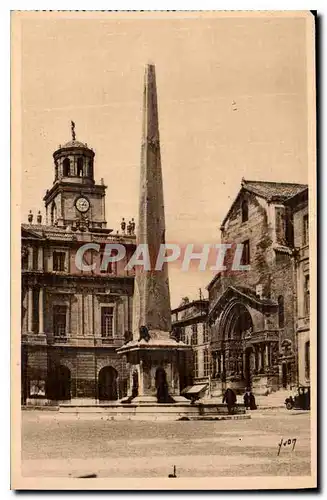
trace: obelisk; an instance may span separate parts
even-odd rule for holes
[[[155,70],[154,65],[147,65],[145,71],[143,105],[143,122],[141,152],[140,191],[137,236],[137,245],[145,245],[150,257],[151,270],[146,270],[140,266],[136,266],[133,324],[133,338],[137,340],[139,336],[139,328],[144,325],[149,331],[166,338],[170,336],[171,326],[170,299],[167,263],[163,263],[161,270],[155,271],[156,259],[160,249],[160,245],[165,243],[165,220],[160,145],[158,119],[158,109]]]
[[[130,369],[130,390],[133,384],[135,393],[135,382],[137,378],[137,396],[135,400],[142,402],[156,402],[160,388],[163,380],[167,382],[167,388],[171,402],[185,400],[179,396],[179,351],[189,350],[189,346],[175,340],[171,335],[171,315],[168,273],[167,262],[156,271],[155,267],[160,245],[165,243],[165,217],[158,117],[158,108],[155,69],[155,65],[147,64],[145,71],[143,102],[143,119],[140,178],[139,211],[136,243],[150,256],[150,269],[137,265],[134,286],[133,311],[133,339],[116,351],[127,356]]]

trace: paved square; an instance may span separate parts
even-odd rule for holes
[[[95,473],[99,477],[166,477],[172,472],[175,464],[178,477],[231,476],[299,475],[305,476],[310,474],[310,413],[294,412],[280,409],[273,411],[252,412],[252,420],[226,421],[133,422],[127,421],[110,421],[100,415],[78,416],[45,411],[24,411],[22,422],[22,455],[24,476],[60,477],[78,477],[82,475]],[[297,439],[293,452],[290,446],[282,447],[278,456],[278,444],[282,439]]]

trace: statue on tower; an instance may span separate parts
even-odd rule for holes
[[[75,126],[75,122],[73,121],[71,121],[71,126],[72,140],[75,141],[76,139]]]

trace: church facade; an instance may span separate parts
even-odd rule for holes
[[[98,184],[94,181],[94,151],[85,144],[76,140],[73,123],[72,140],[57,149],[53,155],[54,163],[54,183],[44,196],[46,219],[43,223],[40,211],[34,220],[32,212],[28,216],[28,222],[21,225],[22,257],[22,295],[21,328],[22,404],[55,404],[62,401],[73,400],[103,401],[117,400],[127,394],[128,377],[125,359],[115,352],[127,339],[132,328],[132,302],[135,271],[126,269],[126,264],[135,250],[134,222],[122,223],[120,233],[114,234],[107,226],[105,215],[105,186],[103,180]],[[106,244],[122,244],[126,250],[125,258],[117,262],[111,262],[106,249]],[[82,257],[80,266],[76,257],[78,251]],[[89,245],[88,251],[81,251],[85,244]]]
[[[229,245],[225,259],[226,270],[219,272],[208,285],[209,301],[208,319],[212,360],[211,390],[213,395],[218,395],[228,386],[241,393],[247,388],[251,388],[254,393],[262,395],[281,388],[289,389],[298,382],[297,298],[298,289],[297,264],[298,251],[294,239],[294,218],[296,197],[307,190],[307,185],[242,180],[242,185],[221,226],[221,243]],[[233,270],[232,265],[236,244],[244,244],[240,262],[244,269]],[[288,203],[290,199],[295,200],[293,204]]]

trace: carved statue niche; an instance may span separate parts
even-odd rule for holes
[[[139,334],[140,334],[139,338],[138,342],[139,341],[143,339],[147,342],[149,342],[150,338],[151,338],[147,327],[143,325],[139,329]]]

